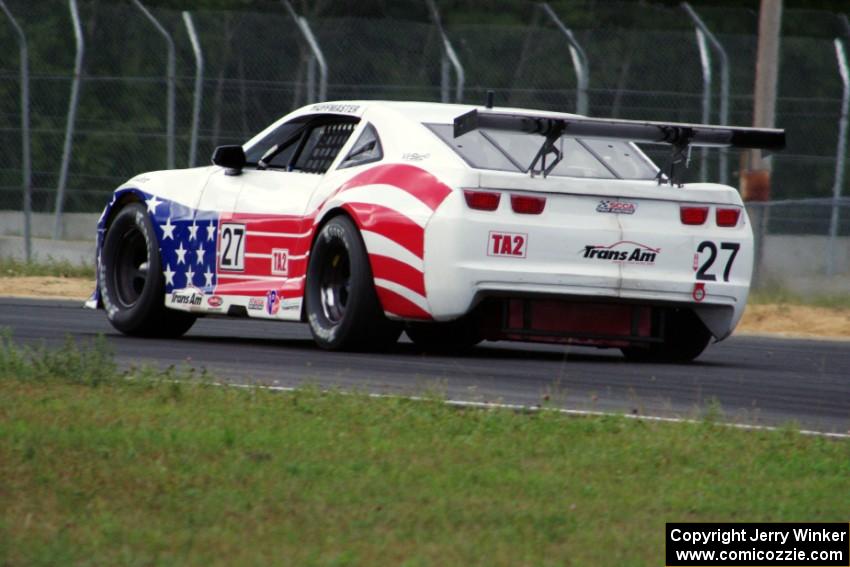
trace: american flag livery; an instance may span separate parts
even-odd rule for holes
[[[216,236],[218,232],[218,213],[207,211],[196,211],[189,207],[173,201],[159,199],[155,196],[147,196],[145,202],[151,215],[158,238],[167,294],[178,289],[195,288],[207,294],[214,294],[217,284],[216,255]]]
[[[196,210],[188,206],[139,191],[151,216],[159,242],[167,293],[186,288],[194,288],[210,295],[253,297],[265,297],[273,290],[280,299],[300,299],[303,295],[309,252],[318,222],[328,210],[341,207],[355,219],[368,251],[377,294],[385,312],[390,316],[417,319],[431,319],[424,280],[424,229],[431,215],[452,190],[425,170],[405,164],[391,164],[373,167],[357,175],[338,188],[314,211],[305,217]]]
[[[220,218],[221,229],[217,240],[218,258],[218,285],[214,293],[222,295],[265,296],[271,290],[277,291],[280,296],[286,299],[303,296],[304,279],[313,231],[313,220],[309,218],[237,213],[221,213]],[[240,246],[245,250],[241,269],[228,265],[228,247]],[[226,233],[227,227],[244,230],[244,242],[238,243],[232,235],[229,239]]]

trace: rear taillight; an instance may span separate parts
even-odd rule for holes
[[[682,223],[688,225],[701,225],[705,223],[707,219],[709,211],[709,207],[691,206],[682,206],[680,209],[680,218]]]
[[[737,226],[741,212],[740,208],[718,208],[716,210],[716,224],[720,227],[733,227]]]
[[[464,194],[467,205],[472,209],[488,211],[493,211],[497,209],[500,201],[501,193],[493,192],[470,190],[464,190]]]
[[[521,214],[540,214],[544,210],[546,202],[546,197],[541,197],[518,195],[511,195],[511,205],[514,212]]]

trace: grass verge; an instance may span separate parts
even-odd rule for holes
[[[850,443],[803,436],[790,429],[775,432],[734,430],[709,421],[693,424],[652,423],[614,417],[572,418],[551,412],[524,414],[507,411],[460,410],[443,404],[304,390],[288,393],[215,387],[200,379],[174,383],[175,372],[138,371],[133,381],[117,371],[102,342],[81,350],[69,343],[57,351],[19,349],[5,336],[0,343],[0,564],[166,564],[429,565],[460,564],[511,565],[663,565],[664,521],[845,521],[850,504]]]
[[[0,277],[34,277],[38,276],[70,278],[85,278],[93,281],[95,274],[95,269],[93,265],[83,265],[65,260],[56,260],[52,259],[46,262],[35,262],[31,263],[13,258],[0,258]]]
[[[748,303],[755,305],[803,305],[845,310],[850,309],[850,294],[835,294],[833,295],[825,294],[806,296],[795,293],[785,288],[777,287],[768,287],[752,291],[748,299]]]

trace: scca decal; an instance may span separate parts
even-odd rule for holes
[[[502,256],[520,258],[525,258],[526,254],[528,235],[523,233],[516,233],[498,232],[490,231],[488,241],[487,256]]]
[[[637,204],[627,201],[605,200],[601,200],[596,208],[597,212],[605,213],[622,214],[632,215],[636,212]]]

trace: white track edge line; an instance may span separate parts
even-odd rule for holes
[[[701,424],[705,421],[688,418],[679,418],[649,415],[642,415],[586,410],[532,406],[492,402],[482,402],[446,399],[441,401],[443,404],[455,407],[466,407],[480,409],[498,409],[528,412],[548,411],[576,417],[620,417],[630,419],[668,423]],[[211,382],[214,386],[241,388],[257,388],[280,392],[291,392],[298,391],[297,387],[256,384],[245,384],[222,382]],[[783,427],[725,422],[714,422],[720,426],[743,430],[776,432],[783,430]],[[795,431],[801,435],[840,439],[850,439],[850,433],[839,433],[800,429]],[[414,401],[440,401],[418,396],[408,396],[392,394],[369,393],[367,397],[379,399],[387,398],[396,399],[404,399]],[[335,391],[344,395],[350,395],[350,393],[342,391]],[[332,390],[324,389],[325,394]]]

